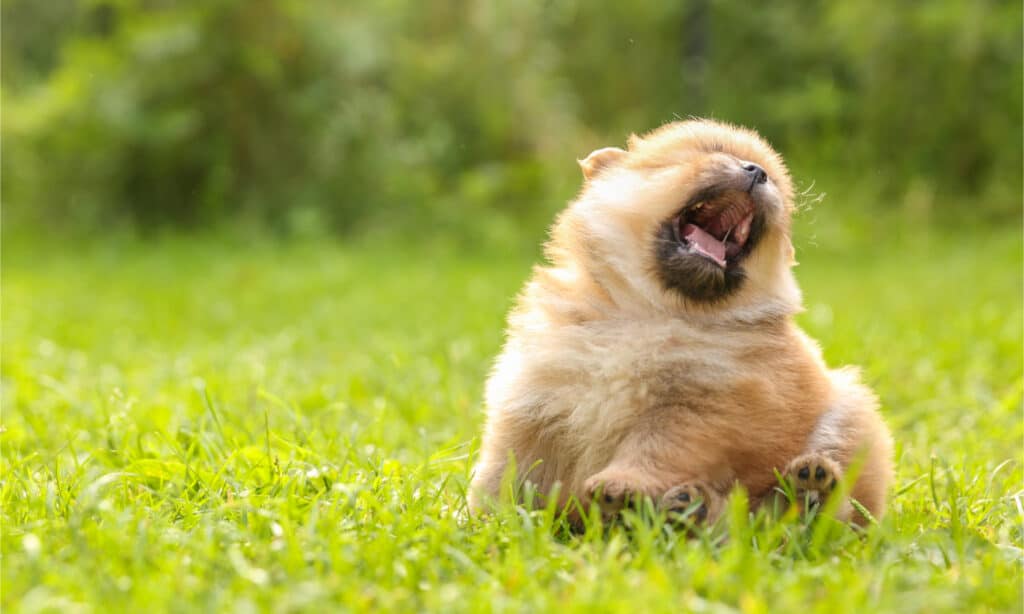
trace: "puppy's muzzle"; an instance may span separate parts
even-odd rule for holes
[[[748,192],[752,190],[756,185],[766,183],[768,179],[768,176],[765,170],[760,166],[751,162],[743,162],[741,169],[749,176],[750,184],[749,182]]]

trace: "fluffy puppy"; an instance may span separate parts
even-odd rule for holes
[[[586,180],[580,195],[557,219],[546,247],[547,265],[536,267],[508,319],[507,341],[486,386],[487,422],[470,492],[471,509],[480,510],[497,495],[511,466],[541,494],[597,504],[610,516],[631,499],[647,495],[671,513],[688,507],[700,519],[714,520],[728,491],[738,483],[745,487],[754,503],[762,501],[777,487],[776,470],[789,478],[800,501],[822,503],[851,463],[860,468],[850,494],[877,518],[882,515],[891,474],[891,440],[872,393],[852,369],[828,370],[815,343],[794,324],[792,316],[801,309],[801,294],[791,272],[794,251],[789,237],[794,191],[782,158],[753,131],[711,121],[697,120],[669,124],[642,137],[631,136],[627,149],[601,148],[580,162]],[[842,517],[862,523],[866,521],[846,500],[839,505]]]

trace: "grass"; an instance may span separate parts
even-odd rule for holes
[[[1017,227],[947,235],[901,228],[857,238],[837,227],[808,227],[799,250],[807,310],[800,322],[822,343],[830,364],[858,363],[881,396],[897,441],[898,479],[889,514],[864,537],[824,521],[806,529],[798,520],[750,518],[738,497],[729,512],[729,540],[693,539],[639,522],[573,537],[559,533],[550,512],[507,509],[483,522],[465,517],[465,488],[479,427],[481,382],[502,339],[502,317],[535,257],[532,248],[467,254],[451,248],[386,243],[283,245],[180,239],[43,248],[11,245],[3,261],[2,434],[2,604],[4,611],[322,611],[326,610],[561,611],[851,612],[1020,611],[1024,545],[1022,493],[1021,239]]]

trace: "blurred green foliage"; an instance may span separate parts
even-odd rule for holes
[[[949,208],[967,197],[974,213],[987,217],[1016,216],[1020,208],[1022,71],[1020,3],[964,0],[878,4],[853,0],[756,4],[738,0],[647,1],[456,2],[285,0],[5,0],[2,6],[3,202],[8,221],[87,231],[121,226],[147,228],[247,224],[293,232],[345,231],[373,223],[410,228],[456,226],[466,221],[547,216],[577,185],[573,159],[677,117],[710,116],[756,127],[784,152],[801,179],[858,187],[863,207]]]

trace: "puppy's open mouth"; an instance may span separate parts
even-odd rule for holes
[[[709,198],[705,199],[685,208],[674,221],[674,232],[681,249],[704,257],[723,268],[741,259],[745,253],[756,211],[756,206],[749,192],[734,190],[727,190]]]

